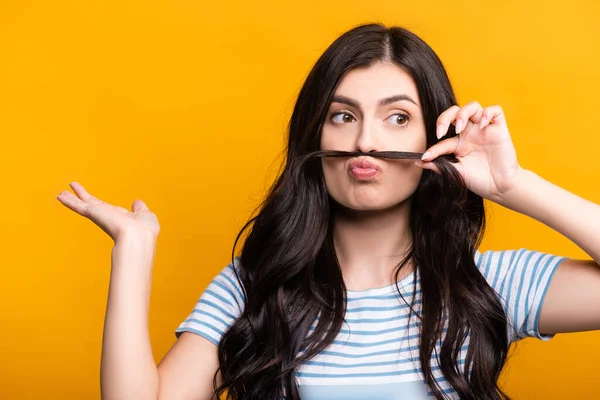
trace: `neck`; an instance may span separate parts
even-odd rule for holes
[[[406,255],[412,242],[412,235],[409,223],[410,201],[408,200],[390,209],[371,211],[358,211],[336,206],[334,213],[333,235],[336,252],[347,288],[351,290],[361,290],[386,286],[395,282],[394,270]],[[409,261],[400,272],[398,279],[406,277],[412,270],[412,265]]]

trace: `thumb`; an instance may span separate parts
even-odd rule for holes
[[[456,135],[456,136],[446,139],[440,141],[434,145],[429,148],[422,156],[421,160],[427,162],[432,161],[438,157],[442,155],[448,154],[452,154],[457,149],[460,139],[460,135]]]
[[[144,211],[149,211],[149,209],[148,207],[142,200],[138,199],[133,202],[132,209],[133,212]]]

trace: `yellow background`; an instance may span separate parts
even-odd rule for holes
[[[150,318],[151,337],[157,362],[175,341],[173,331],[188,314],[206,285],[229,261],[232,240],[275,174],[284,142],[284,129],[301,83],[321,52],[341,33],[359,23],[376,21],[408,27],[427,41],[444,61],[462,104],[475,99],[485,105],[503,105],[522,165],[591,201],[600,202],[599,134],[598,121],[600,9],[596,1],[397,1],[219,1],[187,0],[27,1],[3,0],[0,4],[0,168],[2,179],[0,226],[2,257],[0,284],[0,399],[99,399],[99,365],[112,242],[97,226],[66,209],[55,198],[73,179],[83,183],[91,193],[111,203],[129,207],[136,198],[142,198],[159,217],[162,228],[156,256]],[[558,336],[548,344],[529,339],[518,345],[504,376],[505,389],[516,399],[600,399],[598,379],[600,360],[600,335],[594,332]],[[495,206],[491,211],[489,232],[482,248],[502,249],[524,247],[575,257],[587,257],[574,244],[539,223]]]

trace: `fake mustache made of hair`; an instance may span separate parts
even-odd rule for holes
[[[301,164],[311,159],[323,157],[353,157],[366,156],[375,158],[392,159],[411,159],[420,160],[424,153],[415,152],[393,151],[381,151],[369,152],[349,151],[327,150],[319,150],[304,155],[299,158]],[[435,160],[443,160],[451,162],[455,162],[457,161],[454,155],[450,154],[451,155],[442,155]]]

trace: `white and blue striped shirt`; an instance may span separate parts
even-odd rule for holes
[[[414,310],[421,313],[421,298],[418,274],[412,273],[397,283],[404,300],[398,296],[395,285],[358,291],[347,290],[347,308],[344,325],[333,343],[318,355],[301,366],[295,374],[302,400],[363,400],[426,399],[431,393],[424,383],[419,360],[419,341],[418,320],[414,314],[408,319],[414,289],[416,284]],[[508,319],[507,332],[510,343],[529,336],[548,341],[553,335],[540,335],[537,326],[542,303],[554,271],[564,258],[544,253],[520,249],[520,250],[476,252],[475,262],[485,279],[498,294]],[[177,337],[183,331],[197,333],[217,345],[223,333],[243,311],[243,295],[231,264],[221,271],[205,290],[189,316],[176,330]],[[441,374],[436,358],[432,363],[434,376],[448,397],[453,399],[459,397]],[[467,337],[459,358],[459,364],[463,366],[469,341]]]

